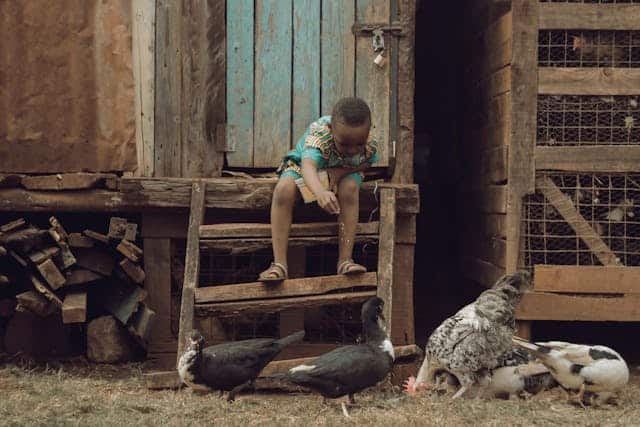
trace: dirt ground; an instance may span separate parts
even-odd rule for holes
[[[7,364],[0,366],[0,425],[285,425],[340,425],[344,424],[373,425],[456,425],[509,426],[569,424],[591,426],[640,425],[640,370],[635,370],[632,383],[622,393],[617,406],[584,409],[567,404],[559,390],[546,392],[526,400],[513,399],[509,401],[474,399],[452,401],[444,396],[424,396],[412,398],[402,395],[397,388],[386,385],[357,396],[358,405],[350,409],[351,419],[344,418],[338,402],[323,404],[321,398],[315,395],[275,393],[247,394],[240,396],[235,403],[230,404],[216,394],[197,395],[186,389],[175,391],[148,391],[144,386],[141,365],[106,366],[50,365],[32,367]]]

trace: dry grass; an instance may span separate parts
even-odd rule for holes
[[[0,425],[214,425],[341,425],[346,423],[372,425],[484,425],[488,426],[551,425],[561,424],[582,425],[635,425],[640,418],[640,384],[636,375],[633,383],[622,393],[618,406],[586,410],[566,404],[560,392],[547,392],[528,400],[490,401],[477,399],[452,401],[442,396],[406,397],[390,386],[359,395],[357,407],[351,408],[351,419],[344,419],[337,403],[323,405],[319,397],[310,395],[264,394],[242,395],[231,405],[216,394],[196,395],[187,390],[173,391],[147,391],[143,385],[141,365],[111,366],[68,366],[27,368],[13,365],[0,366]]]

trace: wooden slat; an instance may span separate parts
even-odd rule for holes
[[[253,167],[253,151],[254,135],[253,131],[254,95],[254,0],[227,0],[227,99],[226,103],[227,109],[226,143],[229,151],[226,155],[229,167]]]
[[[274,299],[233,302],[198,304],[195,307],[196,314],[201,315],[222,316],[236,316],[248,313],[263,312],[277,312],[285,310],[351,303],[360,303],[376,295],[376,291],[363,291],[359,292],[338,293],[323,295]]]
[[[535,166],[537,170],[558,170],[576,172],[640,172],[640,146],[582,146],[552,147],[542,146],[535,148]]]
[[[255,17],[255,94],[253,160],[253,167],[275,167],[290,147],[291,135],[290,121],[291,117],[291,102],[292,38],[292,0],[264,0],[256,2]]]
[[[135,101],[136,141],[138,167],[135,174],[143,176],[154,176],[154,159],[155,149],[154,145],[155,71],[155,33],[156,27],[155,16],[155,8],[156,2],[153,0],[131,1],[132,11],[132,55],[133,71],[136,93],[134,97]]]
[[[534,277],[534,290],[543,292],[576,293],[599,293],[636,294],[640,293],[640,267],[612,266],[580,266],[536,265]]]
[[[640,16],[640,5],[636,4],[586,4],[564,3],[541,3],[539,10],[539,29],[572,29],[595,30],[636,30],[639,28]]]
[[[259,223],[226,223],[224,224],[208,224],[200,227],[200,236],[202,239],[235,238],[271,237],[271,225]],[[291,226],[290,237],[332,236],[337,236],[338,232],[338,227],[337,223],[298,223]],[[367,223],[358,223],[356,227],[356,234],[378,235],[379,222],[374,221]]]
[[[505,274],[505,270],[486,261],[473,257],[463,257],[462,262],[462,268],[464,276],[475,281],[483,286],[488,288],[493,286],[500,277]]]
[[[538,72],[538,90],[539,94],[562,95],[601,95],[602,96],[640,94],[640,69],[634,68],[605,68],[601,67],[587,68],[571,68],[539,67]]]
[[[512,114],[512,123],[509,147],[508,191],[507,200],[507,248],[506,273],[514,273],[519,267],[522,202],[524,195],[535,190],[535,169],[533,159],[533,152],[536,136],[537,87],[536,83],[538,27],[538,0],[514,0],[512,4],[513,40],[513,53],[511,62],[512,74],[511,104]]]
[[[561,215],[574,231],[578,237],[580,237],[603,265],[619,265],[620,261],[598,234],[594,231],[592,227],[576,209],[571,199],[558,188],[549,177],[539,177],[536,181],[536,185],[548,201]]]
[[[383,299],[385,303],[383,312],[385,319],[385,326],[388,333],[392,332],[392,317],[394,274],[396,223],[396,199],[394,190],[385,188],[381,191],[380,208],[380,236],[378,254],[378,288],[377,293],[379,297]]]
[[[330,115],[334,104],[341,98],[354,95],[355,59],[355,38],[351,31],[351,27],[355,19],[355,0],[344,0],[337,2],[333,0],[322,0],[321,45],[321,56],[322,60],[321,75],[321,115]]]
[[[378,153],[379,161],[376,166],[388,166],[388,144],[390,140],[390,124],[391,56],[395,54],[392,50],[393,46],[391,37],[385,37],[385,63],[380,68],[373,61],[378,54],[372,50],[372,38],[368,35],[364,37],[356,37],[356,96],[366,100],[371,109],[372,117],[372,126],[370,132],[379,142]],[[390,0],[356,0],[356,21],[364,23],[373,22],[390,22]]]
[[[635,295],[631,296],[617,297],[573,296],[549,293],[532,292],[525,294],[516,311],[516,318],[522,320],[545,320],[568,321],[640,321],[640,297]]]
[[[317,0],[294,0],[293,5],[293,62],[292,137],[291,146],[295,145],[297,141],[304,133],[308,125],[320,116],[320,62],[321,56],[317,54],[320,50],[321,15],[320,10],[321,2]]]
[[[198,282],[200,263],[199,240],[199,228],[204,218],[206,185],[204,182],[195,182],[192,187],[192,195],[185,261],[185,268],[181,302],[179,328],[178,349],[177,355],[178,359],[182,354],[186,345],[187,339],[192,330],[193,325],[195,290],[198,286]]]
[[[87,307],[87,292],[78,292],[76,293],[70,293],[65,296],[62,306],[62,319],[64,324],[75,323],[83,323],[86,321]]]
[[[201,247],[233,254],[247,253],[262,249],[272,248],[272,241],[270,237],[268,238],[259,238],[223,239],[201,240]],[[319,237],[292,237],[288,239],[288,248],[302,248],[310,246],[331,245],[338,244],[339,240],[338,236],[323,236]],[[377,243],[378,237],[374,235],[356,235],[354,242],[359,244],[366,243]]]
[[[195,300],[197,304],[220,302],[250,300],[324,294],[333,291],[359,287],[377,287],[377,275],[374,271],[360,275],[348,276],[344,275],[322,276],[285,280],[279,284],[265,284],[261,282],[200,287],[195,291]]]
[[[73,190],[86,189],[104,186],[105,179],[117,177],[113,174],[89,173],[77,172],[79,173],[71,173],[51,175],[43,175],[27,176],[21,179],[21,183],[23,187],[29,190]]]
[[[146,278],[145,279],[144,287],[148,294],[147,305],[154,310],[157,316],[150,340],[150,349],[158,342],[167,341],[172,338],[171,329],[171,241],[167,238],[162,239],[146,238],[144,241],[144,261]],[[143,226],[147,219],[146,215],[143,219]]]

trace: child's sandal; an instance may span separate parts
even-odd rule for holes
[[[288,278],[288,274],[287,269],[283,264],[276,262],[272,262],[269,267],[269,268],[262,272],[259,277],[259,281],[264,282],[280,282]]]
[[[363,266],[354,262],[352,259],[348,259],[339,264],[337,269],[337,273],[341,275],[352,275],[365,273],[368,270]]]

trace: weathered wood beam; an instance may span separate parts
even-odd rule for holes
[[[87,313],[87,292],[77,292],[75,293],[70,293],[65,296],[62,306],[62,319],[64,324],[75,323],[83,323],[86,321]]]
[[[587,4],[565,3],[541,3],[539,6],[539,29],[572,29],[577,28],[587,30],[637,30],[640,19],[640,5],[636,4]]]
[[[640,172],[640,146],[580,146],[554,147],[542,146],[535,149],[535,166],[537,170],[556,170],[576,172]]]
[[[534,290],[542,292],[568,293],[635,294],[640,294],[640,267],[612,266],[580,266],[558,265],[535,265],[534,270]]]
[[[271,237],[271,225],[266,223],[227,223],[223,224],[214,224],[202,225],[200,228],[200,235],[202,239],[235,238]],[[338,223],[322,222],[324,223],[300,223],[291,225],[290,237],[301,237],[338,236]],[[378,235],[379,222],[375,221],[367,223],[358,223],[356,227],[356,234]]]
[[[516,311],[516,319],[525,320],[586,321],[640,321],[640,296],[635,294],[631,296],[615,297],[581,296],[538,292],[531,292],[525,294]]]
[[[106,179],[117,177],[113,174],[85,173],[77,172],[79,173],[72,173],[48,175],[27,176],[22,179],[21,183],[23,187],[29,190],[70,190],[89,189],[103,185]]]
[[[385,302],[383,311],[385,328],[389,335],[392,330],[393,287],[394,283],[394,274],[396,247],[395,243],[396,237],[396,196],[394,190],[386,188],[381,191],[380,210],[380,237],[379,244],[377,274],[378,284],[377,295]]]
[[[203,287],[199,287],[195,292],[195,300],[197,304],[216,302],[235,301],[298,296],[324,294],[331,291],[347,289],[357,287],[377,287],[377,274],[373,272],[351,276],[343,275],[321,276],[285,280],[279,284],[269,285],[259,282]]]
[[[550,95],[600,95],[605,96],[637,94],[640,86],[640,68],[612,68],[606,67],[582,68],[570,67],[566,68],[554,67],[539,67],[538,72],[538,93]]]
[[[200,247],[225,252],[232,254],[236,254],[252,252],[258,250],[272,247],[272,242],[270,238],[255,238],[251,239],[224,239],[202,240]],[[324,237],[293,237],[288,240],[288,245],[290,248],[295,247],[300,247],[315,246],[333,244],[337,244],[339,239],[337,236],[333,237],[326,236]],[[378,237],[369,235],[356,235],[355,243],[372,243],[378,241]]]

